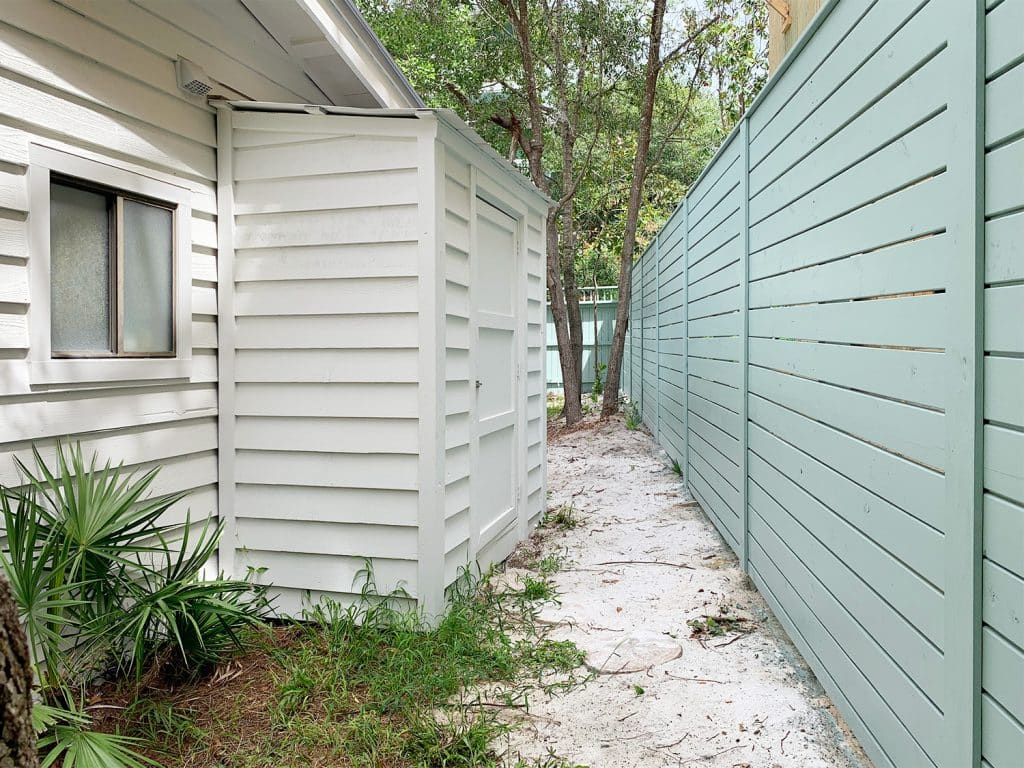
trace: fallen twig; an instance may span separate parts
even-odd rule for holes
[[[746,636],[751,633],[747,632],[739,634],[735,637],[723,643],[713,645],[713,647],[717,648],[721,648],[729,645]]]
[[[665,675],[673,679],[684,681],[693,682],[724,684],[726,682],[712,679],[696,678],[689,678],[673,675],[665,671]]]
[[[680,766],[710,759],[744,747],[746,745],[740,744],[720,751],[712,754],[699,756],[682,761],[679,764]]]
[[[669,744],[663,745],[656,745],[656,749],[666,749],[670,748],[679,744],[691,735],[688,731],[681,737],[675,741]]]
[[[687,564],[682,564],[656,560],[614,560],[595,563],[594,565],[652,565],[694,570],[694,567]]]
[[[784,746],[784,742],[789,735],[790,735],[791,731],[787,731],[780,741],[780,751],[781,749],[783,755],[785,755]]]

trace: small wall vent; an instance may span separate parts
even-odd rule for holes
[[[213,83],[205,71],[195,63],[180,56],[175,63],[178,86],[183,90],[197,96],[205,96],[213,90]]]

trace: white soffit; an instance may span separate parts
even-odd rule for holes
[[[352,107],[383,108],[422,107],[423,103],[349,0],[240,0],[249,11],[335,105]]]

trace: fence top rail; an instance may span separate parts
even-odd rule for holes
[[[617,285],[607,285],[605,286],[592,286],[579,288],[579,302],[583,304],[614,302],[618,301],[619,290]],[[546,298],[548,304],[550,304],[550,297],[549,294]]]

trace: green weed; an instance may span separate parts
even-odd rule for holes
[[[529,602],[544,601],[550,601],[554,599],[556,592],[553,584],[545,577],[536,579],[528,575],[523,578],[522,594],[525,600]]]
[[[626,428],[632,431],[636,430],[640,427],[641,421],[639,414],[635,406],[631,402],[624,407],[624,420]]]
[[[550,575],[556,573],[561,570],[564,559],[562,555],[554,554],[550,554],[530,564],[530,568],[537,571],[543,575]]]
[[[573,529],[579,526],[581,522],[577,511],[572,504],[563,504],[553,511],[548,511],[545,515],[542,521],[543,525],[556,528],[563,530],[568,530]]]

